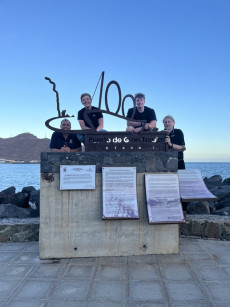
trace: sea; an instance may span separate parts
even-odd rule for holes
[[[12,186],[16,187],[16,192],[20,192],[24,186],[32,186],[36,189],[40,189],[40,164],[16,164],[2,163],[0,166],[0,192],[5,189]],[[230,178],[230,162],[187,162],[186,165],[186,169],[198,169],[201,171],[203,178],[207,177],[209,178],[214,175],[220,175],[223,179]]]

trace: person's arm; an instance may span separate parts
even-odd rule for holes
[[[91,129],[93,128],[91,128],[86,126],[84,120],[78,120],[80,126],[82,130]]]
[[[69,147],[64,145],[61,149],[53,148],[51,148],[51,152],[70,152],[71,150]]]
[[[71,149],[70,148],[70,152],[80,152],[81,151],[81,147],[77,147],[79,148]]]
[[[172,145],[172,149],[174,149],[178,151],[182,152],[186,150],[186,147],[181,145],[173,144]]]
[[[127,128],[130,127],[132,131],[133,130],[135,129],[132,129],[132,127],[135,128],[139,127],[138,128],[141,126],[141,122],[135,122],[131,120],[127,120]],[[133,109],[129,109],[127,114],[126,116],[127,118],[131,118],[133,113]]]
[[[96,131],[99,131],[103,129],[103,117],[102,117],[98,119],[99,126],[97,127]]]
[[[166,136],[165,141],[166,142],[168,143],[169,148],[174,149],[178,151],[181,151],[182,152],[186,150],[186,149],[185,145],[181,145],[175,144],[172,143],[170,137],[168,136]]]
[[[156,128],[156,120],[153,120],[149,123],[145,124],[145,130],[149,130],[155,128]]]
[[[138,127],[140,127],[141,122],[139,122],[127,121],[127,126],[131,126],[135,128]]]

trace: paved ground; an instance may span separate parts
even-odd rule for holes
[[[159,255],[120,257],[82,258],[40,261],[38,252],[39,246],[37,242],[9,243],[0,243],[0,306],[32,307],[37,306],[72,306],[105,307],[126,306],[130,307],[151,306],[222,306],[230,307],[230,242],[182,238],[180,242],[180,251],[178,255]]]

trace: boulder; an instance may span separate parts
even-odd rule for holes
[[[22,208],[19,208],[18,206],[11,204],[1,204],[0,207],[0,217],[1,219],[8,218],[25,218],[29,217],[30,211],[30,210]]]
[[[207,201],[202,201],[198,202],[190,202],[187,207],[187,213],[190,214],[210,214],[209,202]]]
[[[209,188],[210,192],[216,196],[217,198],[230,197],[230,185],[220,185],[222,186],[213,187]]]
[[[39,217],[40,215],[40,190],[35,190],[30,193],[29,201],[30,209],[31,207],[30,217]]]
[[[224,178],[223,184],[230,185],[230,178],[226,178],[225,180]]]
[[[23,187],[22,192],[22,193],[26,193],[30,194],[30,192],[37,190],[32,186],[26,186],[28,187]]]
[[[15,193],[16,189],[16,188],[12,186],[13,187],[10,187],[0,192],[0,196],[1,194],[6,195],[11,195]]]
[[[11,196],[10,195],[10,199],[9,203],[10,203],[22,208],[29,208],[29,195],[26,193],[18,192],[20,193],[16,193]]]
[[[230,197],[224,197],[218,201],[215,206],[215,207],[217,210],[220,209],[227,207],[230,207]]]
[[[226,207],[218,210],[216,210],[212,213],[215,215],[230,216],[230,207]]]
[[[205,177],[207,178],[204,178],[204,181],[207,187],[208,188],[216,186],[214,187],[216,187],[221,185],[223,180],[221,176],[219,175],[215,175],[209,178]]]

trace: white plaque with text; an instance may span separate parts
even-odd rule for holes
[[[212,194],[207,188],[203,180],[200,170],[195,169],[193,170],[178,170],[179,181],[180,191],[181,198],[183,202],[197,201],[206,200],[217,200],[217,197]]]
[[[145,183],[146,189],[147,207],[148,215],[150,224],[165,223],[180,223],[184,222],[184,217],[181,203],[180,199],[179,188],[179,183],[177,174],[161,174],[145,174]]]
[[[60,168],[60,190],[82,190],[95,189],[95,178],[96,166],[94,165],[61,165]]]
[[[103,187],[103,219],[137,219],[139,218],[137,202],[136,181],[136,167],[102,167]]]

